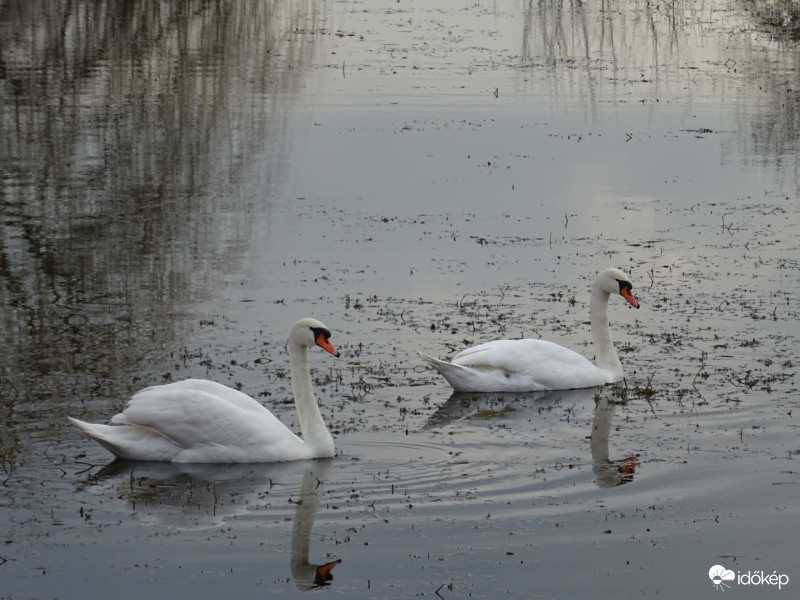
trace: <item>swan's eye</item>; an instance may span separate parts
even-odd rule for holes
[[[314,339],[318,339],[321,335],[326,342],[331,336],[331,332],[325,328],[315,327],[311,327],[310,329],[313,335]]]

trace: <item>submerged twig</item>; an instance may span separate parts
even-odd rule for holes
[[[88,471],[92,469],[97,467],[97,465],[96,464],[80,461],[76,461],[75,460],[76,464],[86,465],[86,468],[76,472],[76,474],[80,474]]]
[[[706,366],[706,354],[704,351],[701,356],[701,363],[700,367],[693,377],[692,382],[692,387],[696,388],[695,384],[697,379],[701,374],[704,370]]]

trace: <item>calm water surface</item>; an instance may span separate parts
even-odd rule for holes
[[[736,595],[757,598],[796,594],[798,513],[798,400],[800,52],[796,5],[782,1],[572,2],[345,2],[7,3],[0,7],[0,305],[4,351],[0,356],[0,599],[114,596],[296,597],[312,589],[348,598],[549,598]],[[326,322],[343,357],[313,354],[314,383],[338,448],[336,459],[278,465],[184,466],[119,462],[68,424],[66,415],[104,422],[141,386],[193,376],[239,386],[295,427],[284,344],[290,323],[309,314]],[[445,357],[466,345],[498,337],[544,336],[591,356],[587,292],[596,272],[613,264],[631,273],[642,308],[637,312],[612,299],[609,315],[627,378],[623,387],[544,394],[456,395],[417,359],[418,349]],[[329,586],[315,582],[315,566],[339,559]],[[717,564],[735,576],[715,586],[708,571]],[[780,575],[781,586],[744,577],[755,572]]]

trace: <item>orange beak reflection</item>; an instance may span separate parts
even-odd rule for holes
[[[331,571],[339,564],[343,561],[340,559],[318,566],[316,570],[315,585],[323,586],[324,585],[329,585],[333,578]]]

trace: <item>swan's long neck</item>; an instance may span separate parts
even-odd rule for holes
[[[308,358],[308,348],[290,340],[288,346],[290,361],[291,384],[299,419],[303,440],[315,448],[326,450],[325,456],[333,456],[334,448],[333,439],[323,421],[313,389]]]
[[[613,343],[609,328],[608,315],[608,303],[610,294],[596,286],[592,289],[590,308],[591,329],[596,356],[595,361],[599,368],[610,373],[615,381],[622,378],[622,367]]]

